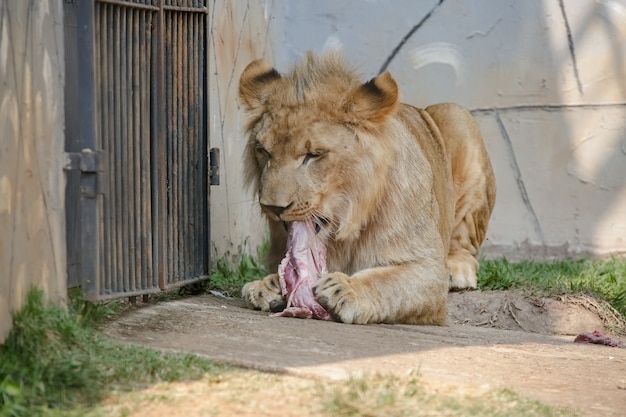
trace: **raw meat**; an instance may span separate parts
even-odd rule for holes
[[[591,333],[587,332],[580,334],[575,338],[574,342],[579,343],[587,343],[607,345],[607,346],[625,348],[624,344],[620,340],[603,335],[596,330]]]
[[[315,225],[312,221],[298,221],[289,223],[289,234],[287,244],[287,253],[278,268],[279,279],[282,293],[287,299],[286,309],[274,315],[279,316],[305,318],[314,318],[324,320],[332,320],[331,315],[315,300],[312,288],[319,277],[327,272],[326,265],[326,246],[316,238]]]

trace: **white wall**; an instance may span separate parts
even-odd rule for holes
[[[271,4],[274,28],[272,42],[276,67],[283,72],[309,50],[320,51],[327,45],[341,44],[348,58],[367,79],[375,76],[391,56],[388,69],[398,82],[405,102],[419,106],[446,101],[456,102],[472,110],[480,123],[496,173],[498,197],[483,254],[489,256],[506,255],[513,259],[528,257],[602,255],[626,252],[626,2],[619,0],[512,0],[504,1],[482,0],[339,0],[294,1],[276,0]],[[415,25],[419,26],[403,45],[402,40]]]

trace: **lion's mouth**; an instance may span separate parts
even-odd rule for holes
[[[316,235],[325,227],[330,223],[328,219],[320,217],[315,217],[309,220],[313,222],[315,229],[315,233]],[[291,222],[283,221],[283,225],[286,231],[289,231],[289,223]]]

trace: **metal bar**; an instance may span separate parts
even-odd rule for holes
[[[168,159],[170,168],[169,172],[170,178],[169,182],[168,197],[169,210],[167,219],[169,228],[169,235],[170,245],[168,248],[171,258],[171,264],[169,274],[166,278],[166,286],[170,281],[178,272],[176,261],[177,251],[177,231],[175,222],[176,216],[175,207],[175,196],[177,180],[176,150],[175,146],[176,140],[176,128],[174,119],[176,110],[174,98],[176,94],[174,82],[174,52],[175,22],[170,13],[168,11],[168,37],[164,46],[168,51],[167,55],[168,63],[167,69],[168,75],[167,79],[168,91],[165,99],[167,103],[168,113],[168,147],[169,145]]]
[[[192,115],[190,123],[192,125],[191,136],[193,145],[190,149],[190,154],[193,161],[192,168],[192,191],[188,193],[191,201],[191,212],[190,214],[192,219],[189,236],[191,247],[190,253],[191,259],[190,265],[192,269],[192,274],[197,274],[202,272],[198,266],[201,260],[198,248],[199,248],[203,235],[198,208],[201,192],[200,188],[199,165],[203,155],[200,153],[201,134],[198,127],[198,115],[199,107],[203,104],[198,101],[199,90],[202,86],[199,84],[198,71],[199,55],[197,37],[197,15],[188,15],[188,42],[191,46],[189,49],[191,53],[190,66],[190,79],[194,80],[190,89],[190,96]]]
[[[123,7],[139,9],[153,11],[157,11],[157,12],[161,10],[179,12],[196,13],[201,13],[205,14],[208,13],[208,8],[200,6],[199,7],[195,7],[167,5],[163,5],[162,10],[161,6],[157,6],[120,0],[96,0],[99,2]]]
[[[106,28],[106,6],[96,3],[95,12],[95,19],[96,23],[94,33],[95,37],[94,42],[97,52],[95,53],[96,69],[95,79],[98,85],[96,94],[99,105],[97,110],[99,125],[97,129],[98,133],[99,141],[98,147],[106,151],[105,145],[107,126],[107,122],[101,122],[108,109],[104,92],[106,84],[105,79],[108,69],[103,53],[104,49],[103,47],[104,41],[107,37]],[[102,288],[108,288],[110,277],[108,271],[109,264],[107,260],[106,239],[108,233],[106,220],[109,196],[105,194],[102,198],[102,202],[100,226],[100,236],[103,250],[100,251],[101,264],[100,271],[101,276],[100,285],[98,292],[102,292]],[[108,165],[104,167],[106,176],[110,172]]]
[[[176,69],[174,74],[177,85],[177,102],[178,108],[176,120],[177,122],[177,142],[179,171],[177,199],[178,215],[176,220],[178,227],[179,250],[178,251],[179,273],[178,280],[184,280],[186,276],[186,225],[187,221],[186,204],[186,196],[184,191],[186,187],[188,162],[186,158],[186,150],[188,142],[188,127],[186,122],[187,114],[186,104],[187,92],[184,72],[187,46],[183,46],[185,41],[184,34],[184,15],[180,12],[175,12],[177,25],[177,38],[175,46],[177,52]]]
[[[134,253],[133,249],[134,243],[132,238],[133,220],[132,199],[133,190],[132,163],[133,158],[131,145],[133,140],[132,131],[132,123],[133,117],[131,113],[132,109],[130,105],[130,87],[131,81],[129,75],[129,70],[131,63],[129,62],[130,42],[128,31],[129,25],[129,14],[132,9],[126,8],[121,9],[122,21],[121,41],[120,45],[121,51],[121,73],[122,93],[120,97],[123,133],[121,147],[122,165],[123,171],[117,174],[121,176],[123,188],[123,213],[122,213],[124,237],[122,250],[124,262],[124,293],[135,290],[132,285],[133,279],[133,270],[132,265],[134,261]]]
[[[122,50],[120,54],[121,59],[120,66],[120,75],[121,87],[120,96],[122,123],[122,132],[120,144],[120,155],[122,163],[121,168],[122,176],[120,184],[122,191],[120,198],[122,201],[122,211],[117,214],[122,220],[122,231],[123,235],[122,244],[122,251],[124,282],[124,292],[132,291],[131,282],[131,250],[130,246],[132,241],[131,231],[132,227],[131,220],[133,216],[132,207],[130,203],[132,193],[131,186],[132,182],[130,168],[131,164],[129,144],[132,140],[130,132],[130,120],[128,108],[128,36],[127,32],[128,24],[128,10],[121,9],[121,40],[119,46]]]
[[[106,293],[101,295],[97,300],[104,301],[118,299],[122,297],[127,297],[158,293],[161,292],[157,287],[157,289],[146,290],[123,292]]]
[[[174,282],[172,282],[168,285],[167,289],[169,290],[191,284],[197,282],[203,281],[209,279],[210,277],[209,275],[203,274],[202,275],[194,276],[187,279]]]
[[[203,250],[207,239],[203,210],[205,197],[205,177],[207,174],[205,167],[208,163],[208,151],[206,145],[206,137],[203,128],[202,118],[204,114],[205,107],[203,89],[205,88],[203,71],[204,59],[204,52],[201,26],[204,20],[204,16],[198,15],[194,15],[194,39],[196,39],[196,54],[195,77],[198,83],[196,100],[198,104],[196,114],[197,133],[198,141],[197,148],[198,162],[196,171],[198,180],[196,196],[196,205],[197,229],[198,233],[201,237],[197,243],[196,255],[197,259],[197,273],[205,274],[208,272],[204,267],[204,261],[205,255]]]
[[[151,234],[148,228],[151,223],[151,211],[150,202],[151,184],[149,180],[150,170],[150,134],[149,129],[143,128],[141,132],[140,147],[140,196],[142,217],[141,218],[141,245],[143,250],[142,263],[142,288],[148,289],[153,286],[152,277],[152,255]],[[141,127],[147,127],[150,122],[150,118],[148,101],[151,93],[149,86],[150,72],[150,65],[145,64],[151,62],[150,49],[150,33],[147,28],[151,26],[152,13],[144,12],[140,20],[139,29],[140,46],[139,51],[139,82],[140,100],[139,123]]]
[[[80,206],[80,171],[66,171],[66,187],[65,202],[67,266],[67,284],[68,288],[80,287],[81,283],[81,273],[80,268],[82,247],[81,243]],[[76,4],[64,2],[63,7],[64,42],[65,64],[65,80],[77,80],[79,72],[78,63],[77,32],[78,26]],[[80,134],[78,129],[79,119],[77,112],[80,86],[77,82],[64,82],[64,89],[65,109],[64,113],[65,121],[65,136],[64,151],[69,152],[80,152]]]
[[[166,246],[166,229],[163,224],[168,215],[167,210],[167,170],[165,154],[166,144],[166,106],[165,95],[166,91],[165,82],[165,18],[163,10],[164,0],[159,0],[158,33],[154,43],[157,53],[157,58],[155,64],[157,70],[153,72],[156,82],[155,89],[154,110],[152,116],[156,121],[155,126],[155,139],[152,162],[154,165],[152,182],[157,196],[153,218],[155,228],[159,231],[156,237],[156,251],[154,271],[158,278],[159,287],[163,289],[165,285],[165,277],[171,273],[163,261],[166,251],[168,252],[172,249]]]
[[[201,13],[203,14],[208,13],[208,8],[204,7],[196,7],[182,6],[166,5],[164,8],[165,10],[170,11],[188,13]]]
[[[182,214],[180,194],[183,172],[181,149],[184,135],[181,128],[182,100],[181,81],[179,68],[181,63],[182,48],[180,46],[180,24],[178,12],[172,12],[171,14],[174,25],[172,44],[174,60],[173,59],[172,81],[174,85],[174,94],[171,98],[174,104],[172,115],[174,122],[174,132],[172,145],[175,151],[173,157],[176,175],[174,183],[174,191],[172,194],[172,199],[174,211],[174,215],[172,220],[175,231],[174,237],[175,241],[175,250],[174,254],[176,261],[176,273],[170,278],[176,282],[179,281],[184,274],[182,270],[183,265],[181,257],[182,252],[181,229],[180,219]]]
[[[210,194],[211,188],[209,182],[209,174],[210,170],[209,157],[209,150],[211,149],[209,128],[210,102],[208,96],[210,75],[208,67],[208,60],[210,43],[209,42],[209,20],[210,16],[208,13],[201,18],[202,24],[200,28],[202,43],[202,78],[203,82],[200,90],[203,106],[203,112],[200,118],[202,136],[203,138],[204,153],[207,157],[203,159],[204,165],[201,171],[201,177],[203,181],[203,187],[202,187],[204,198],[202,203],[202,215],[205,233],[205,239],[203,239],[202,256],[203,254],[203,271],[208,273],[210,262],[210,249],[209,249],[211,233],[210,222]]]
[[[203,14],[208,13],[208,9],[205,7],[200,7],[196,8],[192,7],[168,6],[165,6],[165,10],[170,11],[180,12],[191,13],[201,13]]]
[[[123,0],[96,0],[100,3],[103,3],[118,6],[153,11],[158,11],[160,7],[150,5],[132,2],[127,1]]]
[[[180,187],[181,179],[179,162],[181,158],[181,153],[180,148],[181,142],[180,138],[181,134],[180,127],[181,108],[180,104],[181,94],[180,72],[179,67],[182,59],[181,55],[182,49],[179,45],[180,34],[179,32],[180,28],[178,16],[176,12],[171,14],[173,23],[173,38],[171,42],[175,59],[172,73],[174,88],[174,94],[171,98],[174,105],[172,111],[174,122],[173,150],[174,170],[175,177],[172,195],[173,204],[173,218],[172,222],[174,227],[174,256],[176,260],[175,268],[175,272],[171,278],[175,282],[180,281],[181,271],[181,236],[179,224],[180,214]]]
[[[103,69],[102,79],[103,87],[100,92],[103,96],[103,113],[101,117],[103,121],[103,133],[102,135],[103,147],[111,156],[107,162],[106,174],[108,177],[109,191],[104,197],[104,250],[105,254],[104,283],[103,287],[109,290],[113,288],[115,280],[115,270],[113,266],[115,261],[113,225],[114,219],[114,203],[116,187],[114,182],[111,177],[114,172],[115,156],[111,147],[111,142],[113,134],[112,112],[113,104],[113,93],[112,89],[113,79],[113,72],[111,66],[112,47],[109,43],[113,36],[111,29],[112,27],[112,11],[110,6],[106,5],[101,5],[102,15],[102,29],[103,35],[101,45],[102,65]]]
[[[97,150],[103,149],[101,130],[102,125],[100,116],[102,113],[100,85],[102,65],[98,46],[101,42],[100,35],[101,5],[94,5],[93,13],[94,35],[94,50],[93,54],[94,70],[93,76],[94,82],[94,101],[95,105],[94,122],[94,129],[95,133],[94,142],[94,148]],[[98,233],[97,238],[102,249],[105,228],[104,221],[104,196],[100,197],[96,196],[97,200],[97,213],[96,213]],[[99,260],[98,273],[98,295],[101,291],[101,288],[106,285],[105,262],[104,250],[99,250],[96,254]],[[96,152],[94,154],[95,160],[90,162],[94,162],[97,166],[96,171],[102,171],[103,167],[103,162]],[[105,174],[98,173],[96,194],[101,192],[100,188]],[[86,164],[81,164],[84,169]]]
[[[197,274],[202,272],[198,266],[200,261],[198,247],[202,238],[202,232],[198,208],[200,189],[199,166],[202,156],[200,152],[201,134],[199,130],[198,114],[200,109],[201,104],[198,99],[200,85],[198,75],[198,61],[199,63],[197,32],[197,20],[196,15],[191,14],[188,16],[189,28],[189,42],[192,46],[190,50],[192,56],[190,65],[193,84],[191,88],[192,116],[190,123],[193,126],[192,145],[190,152],[193,158],[192,173],[193,177],[192,186],[192,191],[190,195],[193,222],[190,232],[190,240],[192,249],[191,253],[192,259],[192,274]]]
[[[177,63],[177,79],[180,94],[179,99],[179,114],[177,119],[179,127],[179,163],[181,166],[181,171],[178,196],[180,217],[178,218],[180,247],[179,252],[180,274],[179,280],[183,281],[187,277],[188,271],[187,255],[188,250],[187,246],[188,224],[189,220],[188,215],[188,191],[189,169],[188,149],[190,137],[188,130],[189,129],[188,120],[188,96],[189,86],[185,70],[188,64],[187,59],[186,29],[185,20],[185,14],[181,12],[177,12],[178,30],[178,41],[176,45],[179,52],[180,59]]]
[[[206,147],[206,138],[203,131],[201,121],[205,105],[202,90],[204,86],[202,69],[204,60],[201,33],[201,27],[203,20],[203,16],[196,15],[194,18],[194,37],[196,40],[197,62],[195,66],[196,77],[198,85],[196,99],[198,104],[196,116],[198,143],[197,153],[199,157],[197,169],[198,186],[197,197],[197,209],[196,215],[198,224],[197,229],[201,238],[198,242],[196,253],[197,261],[197,271],[204,274],[208,272],[204,268],[204,260],[205,256],[203,252],[204,242],[206,238],[206,226],[204,222],[204,216],[202,212],[203,204],[205,197],[205,192],[203,176],[207,176],[204,167],[209,156]]]
[[[94,65],[93,2],[79,2],[76,8],[78,21],[77,36],[77,49],[82,52],[78,54],[78,76],[80,88],[80,93],[78,98],[79,130],[83,148],[95,149],[96,144],[95,140],[94,109],[94,82],[93,77]],[[95,299],[98,293],[100,260],[98,254],[100,250],[97,220],[97,198],[84,198],[81,195],[82,243],[81,269],[82,285],[87,299]],[[97,173],[81,173],[81,188],[84,182],[95,182]]]
[[[112,155],[115,159],[115,168],[111,173],[115,187],[114,201],[115,207],[113,215],[113,221],[115,225],[115,237],[113,250],[116,254],[114,263],[116,272],[115,283],[111,290],[115,293],[124,291],[123,282],[124,278],[123,269],[122,244],[123,238],[122,234],[123,230],[121,215],[122,211],[122,198],[123,190],[119,173],[122,172],[122,163],[120,155],[121,139],[122,129],[119,98],[121,96],[120,49],[120,23],[121,21],[119,8],[114,8],[113,35],[111,49],[113,52],[109,64],[114,68],[113,83],[113,114],[114,130],[112,140],[112,146],[113,150]]]
[[[167,200],[168,206],[167,217],[163,220],[167,221],[168,240],[167,244],[169,273],[164,278],[163,288],[166,288],[167,284],[172,276],[176,273],[175,262],[175,253],[174,240],[175,236],[173,223],[174,213],[172,194],[174,191],[175,178],[174,155],[173,143],[174,125],[173,120],[174,110],[171,98],[175,95],[172,79],[174,61],[172,48],[173,28],[174,24],[169,13],[167,15],[167,29],[165,41],[161,46],[166,51],[166,76],[165,81],[167,88],[163,98],[167,111],[166,115],[167,119],[167,152],[168,169],[167,173],[168,179]]]
[[[125,9],[126,21],[125,31],[126,35],[126,42],[124,46],[126,54],[126,73],[127,87],[125,93],[125,102],[127,107],[126,114],[128,115],[127,128],[127,139],[125,143],[125,150],[128,159],[128,163],[126,168],[128,173],[125,182],[127,186],[127,216],[129,220],[129,225],[128,232],[129,237],[127,242],[129,262],[128,268],[129,274],[129,285],[128,290],[132,291],[142,289],[137,284],[137,266],[140,265],[140,258],[137,252],[140,248],[137,241],[138,236],[137,225],[139,212],[135,203],[135,199],[138,177],[135,170],[135,164],[137,159],[136,146],[139,139],[135,127],[137,123],[137,114],[135,110],[135,93],[134,95],[135,82],[134,73],[135,69],[134,54],[135,50],[134,41],[134,14],[136,9],[130,8]]]
[[[130,146],[132,149],[132,193],[131,198],[133,209],[132,218],[133,226],[132,231],[133,233],[132,240],[134,247],[134,262],[131,266],[133,273],[132,287],[135,289],[145,289],[142,285],[142,258],[141,231],[140,227],[143,214],[141,209],[140,194],[140,183],[141,179],[140,164],[140,153],[141,131],[140,127],[141,121],[141,117],[139,103],[140,98],[143,93],[138,87],[139,75],[139,67],[142,63],[138,60],[139,54],[139,27],[140,11],[137,9],[129,9],[130,18],[129,31],[131,39],[130,48],[130,64],[131,87],[130,91],[131,97],[131,114],[130,123],[132,127],[132,142]]]
[[[164,31],[162,41],[159,46],[164,56],[163,79],[163,87],[161,99],[163,103],[163,117],[165,122],[163,126],[163,131],[166,149],[167,170],[163,173],[165,181],[167,185],[165,197],[167,205],[163,214],[162,221],[164,225],[165,237],[164,247],[167,266],[167,274],[160,279],[159,284],[160,288],[166,288],[168,277],[174,273],[173,252],[173,227],[171,221],[173,210],[171,206],[171,198],[169,197],[172,191],[173,183],[173,173],[172,160],[173,150],[171,149],[172,121],[172,107],[169,99],[173,95],[171,82],[172,65],[171,38],[172,24],[171,19],[167,19],[167,23],[164,23],[163,30]],[[163,10],[160,15],[164,15]]]
[[[150,49],[155,52],[150,57],[150,74],[154,75],[149,77],[150,85],[150,156],[151,212],[152,244],[153,254],[152,263],[153,273],[158,285],[163,272],[162,251],[161,237],[164,233],[160,223],[162,186],[166,186],[166,179],[160,178],[158,145],[162,135],[161,123],[162,125],[163,113],[159,113],[160,95],[163,91],[163,67],[162,62],[163,54],[159,49],[159,41],[162,37],[163,29],[163,21],[159,10],[151,28]]]
[[[181,280],[185,280],[190,273],[190,257],[189,238],[191,234],[190,225],[190,215],[189,204],[190,194],[193,192],[190,186],[191,175],[190,170],[192,161],[189,153],[190,141],[194,140],[191,134],[189,121],[191,80],[187,79],[189,64],[189,46],[187,34],[189,30],[187,22],[188,14],[179,12],[180,28],[180,37],[178,47],[182,53],[182,58],[179,64],[179,71],[177,77],[181,85],[181,97],[182,111],[180,117],[181,146],[182,150],[181,161],[183,172],[179,197],[181,208],[183,215],[179,221],[181,223],[181,239],[182,245],[180,257],[182,264],[181,270],[182,274]]]
[[[111,286],[107,289],[111,292],[117,293],[121,276],[121,260],[118,255],[118,235],[119,231],[118,218],[118,210],[117,205],[119,200],[120,190],[118,180],[116,173],[119,168],[119,157],[117,149],[117,142],[119,126],[120,121],[117,112],[116,92],[117,86],[117,68],[115,63],[116,47],[118,43],[118,31],[115,23],[120,20],[116,15],[118,12],[115,7],[110,6],[108,19],[109,33],[109,37],[107,41],[107,64],[110,69],[108,87],[109,116],[108,121],[111,127],[108,139],[111,158],[110,169],[108,173],[112,187],[110,195],[110,204],[109,229],[111,232],[111,243],[108,249],[111,253]]]

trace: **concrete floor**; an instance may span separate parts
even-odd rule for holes
[[[159,349],[200,354],[216,360],[264,371],[281,372],[308,377],[337,379],[367,373],[405,373],[417,369],[425,382],[470,391],[480,388],[508,388],[551,405],[571,407],[591,416],[626,416],[626,350],[597,345],[574,344],[572,336],[555,336],[518,331],[455,324],[447,327],[396,325],[346,325],[340,323],[277,317],[243,308],[240,300],[204,295],[185,299],[138,307],[129,311],[103,329],[104,333],[114,339]]]

